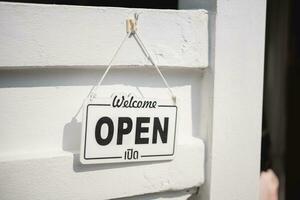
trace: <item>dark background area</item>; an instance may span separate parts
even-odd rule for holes
[[[268,0],[267,5],[266,39],[265,62],[264,101],[263,132],[268,134],[269,141],[262,143],[262,149],[266,148],[266,144],[271,146],[268,157],[262,151],[262,159],[269,159],[262,167],[264,168],[269,165],[279,177],[280,181],[280,200],[300,200],[300,161],[298,160],[300,151],[300,132],[299,128],[300,124],[299,116],[300,110],[300,22],[300,2],[296,0]]]
[[[300,160],[298,160],[300,157],[300,115],[299,117],[300,111],[300,22],[299,24],[300,16],[300,2],[296,0],[291,0],[290,19],[289,49],[287,76],[287,114],[286,149],[286,194],[287,200],[300,200]]]
[[[99,6],[118,7],[139,8],[143,8],[164,9],[177,9],[178,7],[178,0],[14,0],[12,1],[8,0],[8,2],[14,2],[33,3],[54,4],[74,5],[91,6]]]

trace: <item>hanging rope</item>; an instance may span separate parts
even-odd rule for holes
[[[112,66],[113,61],[114,61],[122,47],[128,38],[129,38],[130,34],[131,33],[127,33],[117,49],[114,54],[109,63],[107,68],[106,69],[104,73],[97,84],[97,85],[94,86],[90,91],[87,97],[89,97],[93,99],[94,98],[96,98],[96,96],[98,88],[102,83],[107,74],[111,68]]]
[[[115,59],[116,58],[127,39],[131,36],[133,36],[138,44],[141,48],[145,56],[156,69],[168,90],[173,101],[176,102],[176,97],[169,86],[168,82],[167,81],[157,65],[146,47],[143,42],[136,30],[137,30],[137,26],[136,28],[138,18],[138,14],[134,14],[135,21],[131,19],[126,21],[127,33],[116,50],[111,59],[105,71],[98,82],[97,85],[93,86],[86,98],[90,98],[91,101],[96,98],[96,96],[99,86],[101,86],[104,79],[107,75],[112,66],[112,64]],[[83,105],[84,104],[82,104],[75,116],[76,117],[79,113]]]
[[[177,99],[176,98],[176,97],[173,93],[167,81],[160,70],[156,63],[155,64],[154,60],[144,44],[139,36],[137,32],[136,31],[134,35],[133,33],[133,36],[136,40],[139,45],[140,45],[144,52],[147,58],[156,69],[162,79],[170,94],[173,100]]]

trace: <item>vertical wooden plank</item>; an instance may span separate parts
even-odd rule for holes
[[[249,200],[255,200],[259,199],[259,179],[260,157],[261,129],[263,82],[264,56],[265,30],[266,0],[255,0],[251,1],[241,0],[218,0],[215,27],[214,77],[213,112],[213,122],[210,148],[210,164],[211,162],[209,200],[216,200],[224,199],[229,200],[238,199]]]

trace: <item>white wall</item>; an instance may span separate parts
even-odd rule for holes
[[[0,181],[0,193],[5,195],[5,199],[38,199],[46,196],[50,199],[109,198],[125,197],[136,195],[133,199],[185,199],[197,192],[197,188],[201,186],[198,198],[205,200],[253,200],[258,199],[258,185],[260,150],[263,73],[265,16],[265,1],[257,0],[250,1],[242,0],[191,0],[179,2],[182,8],[204,8],[208,10],[209,24],[207,24],[207,13],[202,11],[145,11],[145,27],[159,27],[160,32],[149,30],[143,33],[145,39],[154,51],[158,64],[164,67],[164,72],[173,90],[180,100],[181,113],[178,143],[178,155],[173,162],[159,162],[136,165],[117,165],[83,166],[78,162],[78,153],[80,119],[72,120],[83,98],[102,73],[107,58],[123,32],[117,33],[125,25],[123,20],[131,12],[126,9],[113,9],[111,17],[110,9],[57,6],[37,6],[1,3],[1,9],[0,28],[1,55],[0,60],[0,118],[1,122],[0,147]],[[146,97],[157,93],[161,96],[167,95],[157,75],[143,64],[145,60],[135,47],[131,58],[124,52],[117,64],[119,69],[112,71],[105,83],[101,95],[107,95],[110,91],[123,89],[138,92],[137,86]],[[92,20],[102,18],[112,20],[117,26],[103,25]],[[72,21],[73,13],[79,18],[80,12],[88,13],[81,23]],[[107,41],[98,36],[106,32],[107,27],[111,27],[105,37]],[[204,173],[204,146],[200,138],[205,141],[205,176]],[[63,43],[56,46],[56,38]],[[90,40],[79,37],[78,32]],[[92,31],[85,27],[96,27]],[[50,38],[52,42],[42,43]],[[55,26],[57,19],[61,25]],[[172,30],[175,34],[169,34],[168,30]],[[134,69],[132,65],[142,67]],[[77,46],[75,41],[82,41]],[[46,10],[52,11],[48,16]],[[58,17],[51,22],[53,16]],[[63,26],[62,21],[69,25]]]
[[[163,71],[177,98],[179,113],[177,132],[176,158],[172,161],[95,165],[87,166],[80,164],[78,157],[81,125],[81,114],[75,115],[92,86],[96,84],[103,72],[104,68],[118,43],[125,36],[125,19],[132,11],[128,9],[80,7],[47,5],[15,4],[1,2],[0,7],[0,41],[3,47],[0,52],[0,119],[1,123],[0,142],[0,193],[4,199],[106,199],[136,196],[142,198],[185,199],[197,192],[197,188],[204,182],[204,145],[201,139],[207,135],[207,124],[210,119],[206,117],[205,105],[208,100],[204,94],[203,83],[208,54],[207,13],[201,9],[192,12],[182,11],[165,11],[139,10],[141,13],[139,23],[140,34],[153,52],[158,65],[163,66]],[[134,41],[130,39],[118,58],[113,69],[108,75],[99,91],[99,95],[107,97],[113,92],[124,91],[151,97],[170,98],[168,93],[155,69],[148,64]]]

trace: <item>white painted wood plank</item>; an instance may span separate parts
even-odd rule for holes
[[[211,45],[209,49],[210,61],[210,67],[205,70],[203,94],[211,103],[206,106],[206,111],[201,113],[206,115],[205,119],[208,119],[208,133],[206,138],[203,138],[206,145],[206,170],[205,183],[201,186],[199,194],[199,200],[259,200],[260,151],[262,107],[263,81],[266,8],[266,0],[179,0],[179,7],[186,9],[204,8],[208,10],[210,20],[209,37]]]
[[[17,154],[21,152],[26,152],[30,153],[65,150],[70,150],[79,152],[82,113],[76,114],[79,110],[86,96],[89,92],[93,84],[95,84],[103,72],[103,70],[63,69],[42,69],[38,70],[9,70],[1,71],[0,76],[0,120],[1,124],[0,139],[0,155],[11,154]],[[205,96],[202,96],[202,84],[199,78],[202,74],[196,70],[189,70],[184,73],[180,70],[167,70],[165,75],[173,91],[177,98],[178,116],[176,136],[180,142],[184,141],[186,137],[200,137],[206,133],[204,129],[201,133],[200,128],[205,127],[206,119],[205,115],[201,119],[198,113],[203,111],[204,107],[199,104]],[[162,98],[170,98],[168,91],[164,86],[161,79],[155,70],[139,70],[135,69],[127,70],[120,70],[118,69],[111,72],[104,82],[105,85],[101,86],[98,91],[98,97],[106,98],[115,93],[129,93],[151,98],[157,97]]]
[[[115,50],[125,35],[125,21],[128,16],[132,16],[135,10],[140,14],[138,28],[140,35],[152,53],[154,58],[159,66],[166,67],[203,68],[208,67],[208,38],[207,25],[208,19],[207,12],[203,10],[158,10],[94,7],[28,4],[0,2],[0,69],[13,68],[52,67],[102,67],[107,65]],[[140,49],[132,37],[125,45],[114,65],[119,66],[142,66],[149,65],[149,63],[142,53]]]
[[[79,156],[68,153],[42,155],[38,155],[34,158],[31,153],[29,158],[24,155],[20,155],[21,160],[15,156],[12,158],[0,158],[0,190],[1,198],[8,200],[19,199],[28,200],[51,199],[78,200],[83,199],[109,199],[157,192],[181,190],[200,186],[204,181],[204,145],[202,141],[198,139],[189,144],[179,145],[177,151],[177,156],[173,161],[133,163],[127,163],[104,165],[82,165],[79,161]]]
[[[142,200],[140,199],[147,200],[193,200],[196,195],[198,191],[198,188],[196,187],[192,188],[186,189],[185,190],[175,191],[171,191],[155,193],[148,194],[135,196],[132,197],[118,198],[118,200]]]
[[[95,84],[104,70],[92,69],[34,69],[30,70],[1,70],[0,75],[0,120],[1,124],[0,139],[0,194],[3,199],[44,199],[42,195],[51,199],[107,199],[167,191],[175,191],[200,186],[204,181],[204,145],[200,136],[206,134],[205,127],[206,119],[199,116],[198,112],[205,112],[204,107],[198,104],[207,96],[202,95],[202,82],[200,77],[204,74],[201,70],[164,70],[165,75],[177,99],[178,110],[177,143],[174,161],[127,164],[109,164],[86,167],[79,164],[78,160],[74,160],[73,155],[79,154],[80,146],[81,122],[81,113],[76,117],[77,112],[93,84]],[[170,98],[168,92],[156,71],[147,69],[142,70],[138,69],[124,70],[118,69],[112,71],[99,89],[98,97],[108,97],[113,93],[125,92],[148,97]]]
[[[233,1],[223,0],[217,0],[217,8],[215,36],[214,68],[213,119],[212,134],[210,137],[208,147],[210,152],[208,162],[210,166],[208,173],[210,174],[208,185],[209,200],[239,200],[259,200],[260,151],[261,143],[261,134],[263,85],[265,31],[266,7],[266,0],[237,0]]]

